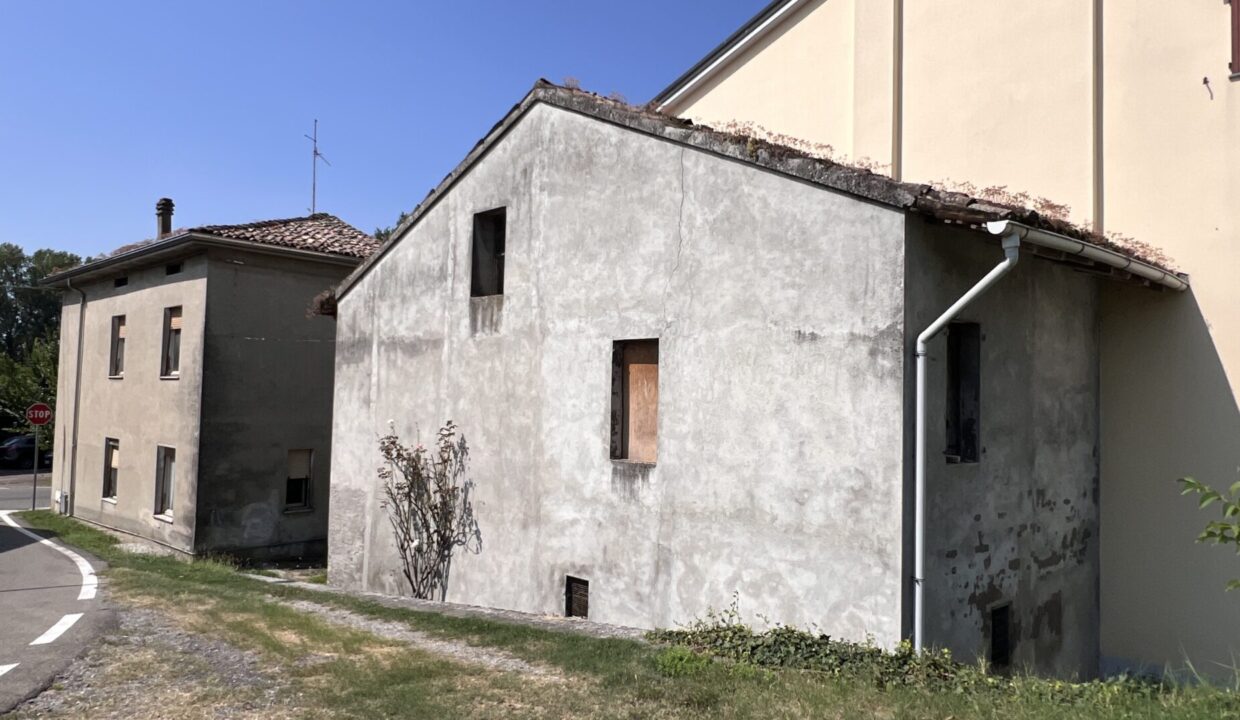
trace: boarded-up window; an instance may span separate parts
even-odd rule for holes
[[[471,297],[483,297],[503,294],[504,280],[504,263],[506,240],[506,208],[501,208],[474,215],[471,261]]]
[[[118,377],[123,375],[124,369],[126,326],[126,319],[124,315],[112,316],[109,370],[109,376]]]
[[[945,453],[948,462],[977,463],[979,455],[980,420],[980,327],[977,323],[960,322],[950,324],[947,340],[946,437]]]
[[[102,497],[115,500],[118,494],[119,446],[119,440],[105,437],[104,450],[105,448],[103,475],[103,482]]]
[[[613,347],[611,458],[646,463],[655,463],[657,454],[659,356],[658,339],[615,341]]]
[[[313,454],[312,450],[304,449],[288,451],[285,507],[290,510],[307,509],[311,507],[311,483]]]
[[[1230,72],[1234,75],[1240,74],[1240,1],[1236,0],[1230,0],[1231,50],[1231,59],[1229,65]]]
[[[167,377],[179,375],[179,362],[182,326],[182,308],[178,306],[165,309],[164,318],[163,346],[161,366],[161,375]]]
[[[567,575],[565,589],[566,603],[565,616],[570,617],[588,618],[589,608],[589,581]]]
[[[157,446],[156,490],[154,511],[156,515],[171,515],[173,507],[173,493],[175,474],[176,453],[174,448]]]

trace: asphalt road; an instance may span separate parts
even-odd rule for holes
[[[18,522],[7,513],[0,511],[0,714],[5,713],[21,701],[41,691],[112,621],[112,613],[105,609],[98,595],[95,574],[98,563],[56,542],[40,542],[40,536],[12,526]]]

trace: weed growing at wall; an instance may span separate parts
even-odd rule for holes
[[[384,488],[385,498],[382,503],[395,534],[403,571],[415,598],[444,600],[453,553],[459,548],[478,553],[481,548],[481,534],[470,499],[473,483],[467,477],[468,447],[463,435],[458,435],[457,426],[449,421],[439,430],[434,450],[419,444],[412,447],[403,444],[393,430],[379,440],[379,449],[386,463],[377,471]]]
[[[851,683],[870,685],[884,690],[900,688],[942,694],[992,697],[997,701],[1014,701],[1089,708],[1110,707],[1142,699],[1161,704],[1213,703],[1240,713],[1240,698],[1234,693],[1186,687],[1169,680],[1124,676],[1104,681],[1072,682],[1021,675],[1003,676],[991,674],[984,665],[966,665],[955,662],[946,650],[928,651],[919,656],[906,641],[889,651],[868,643],[855,643],[834,639],[827,635],[779,625],[760,633],[741,622],[735,598],[731,606],[722,612],[712,612],[681,629],[650,632],[649,640],[669,646],[656,657],[656,669],[667,677],[682,677],[700,673],[705,660],[721,660],[762,671],[767,668],[810,671]]]

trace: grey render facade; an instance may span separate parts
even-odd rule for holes
[[[46,282],[64,288],[53,482],[54,504],[77,518],[152,540],[189,555],[218,552],[265,558],[324,555],[326,538],[334,321],[306,313],[314,298],[349,273],[373,246],[370,237],[326,214],[288,220],[177,231],[159,241],[51,276]],[[169,335],[175,330],[179,351],[173,368]]]
[[[970,228],[1002,216],[1046,223],[1035,216],[785,153],[781,148],[718,133],[567,89],[539,84],[470,154],[383,247],[339,288],[328,579],[335,585],[389,593],[405,592],[397,551],[383,509],[376,438],[391,426],[404,438],[429,441],[444,420],[455,420],[469,440],[482,551],[454,557],[446,600],[553,615],[571,610],[570,584],[587,581],[589,618],[650,629],[686,622],[737,599],[743,616],[817,628],[836,637],[893,645],[910,634],[913,554],[913,345],[917,334],[1004,256],[993,238]],[[1006,632],[1012,662],[1057,675],[1094,675],[1098,664],[1098,277],[1026,252],[1014,270],[959,318],[971,324],[931,342],[929,370],[925,614],[926,641],[966,659],[988,655]],[[640,463],[617,451],[618,387],[629,382],[623,352],[638,341],[657,341],[655,454]],[[503,208],[502,292],[476,297],[479,217]],[[959,446],[960,405],[958,356],[973,353],[972,448]]]

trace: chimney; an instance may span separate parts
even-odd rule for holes
[[[160,198],[156,204],[157,231],[156,239],[158,240],[168,237],[172,232],[172,219],[174,208],[174,204],[171,198]]]

